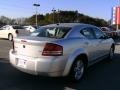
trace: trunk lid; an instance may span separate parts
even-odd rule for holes
[[[43,50],[46,44],[46,43],[51,42],[57,40],[53,38],[49,38],[37,37],[25,36],[27,37],[19,37],[14,39],[14,48],[17,55],[27,56],[32,57],[41,57],[42,55]]]

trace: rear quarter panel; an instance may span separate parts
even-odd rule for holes
[[[84,44],[85,40],[84,39],[76,38],[68,38],[70,39],[65,39],[56,41],[55,43],[59,44],[59,45],[63,46],[63,54],[65,61],[64,59],[65,63],[64,61],[65,64],[64,69],[65,67],[63,74],[63,76],[66,76],[69,72],[72,65],[76,57],[80,55],[80,54],[84,54],[88,55],[88,52],[85,48],[84,50],[85,45]]]

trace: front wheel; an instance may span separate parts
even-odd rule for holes
[[[83,61],[84,60],[79,59],[75,61],[72,66],[70,74],[70,79],[76,81],[82,80],[80,79],[83,77],[85,70],[85,65]]]
[[[109,59],[112,60],[114,56],[114,48],[112,46],[110,49],[109,55]]]

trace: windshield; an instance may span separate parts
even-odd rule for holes
[[[6,25],[6,26],[1,27],[0,29],[3,30],[9,27],[9,26]]]
[[[13,26],[13,29],[25,29],[21,26]]]
[[[40,28],[35,31],[30,35],[32,36],[42,37],[55,38],[64,38],[71,28],[65,27],[44,27]]]

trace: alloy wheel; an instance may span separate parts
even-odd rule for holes
[[[74,76],[75,80],[80,80],[82,77],[84,73],[84,64],[82,60],[78,60],[75,64],[74,71]]]
[[[110,50],[110,54],[109,55],[110,59],[113,59],[114,53],[114,51],[112,47]]]

